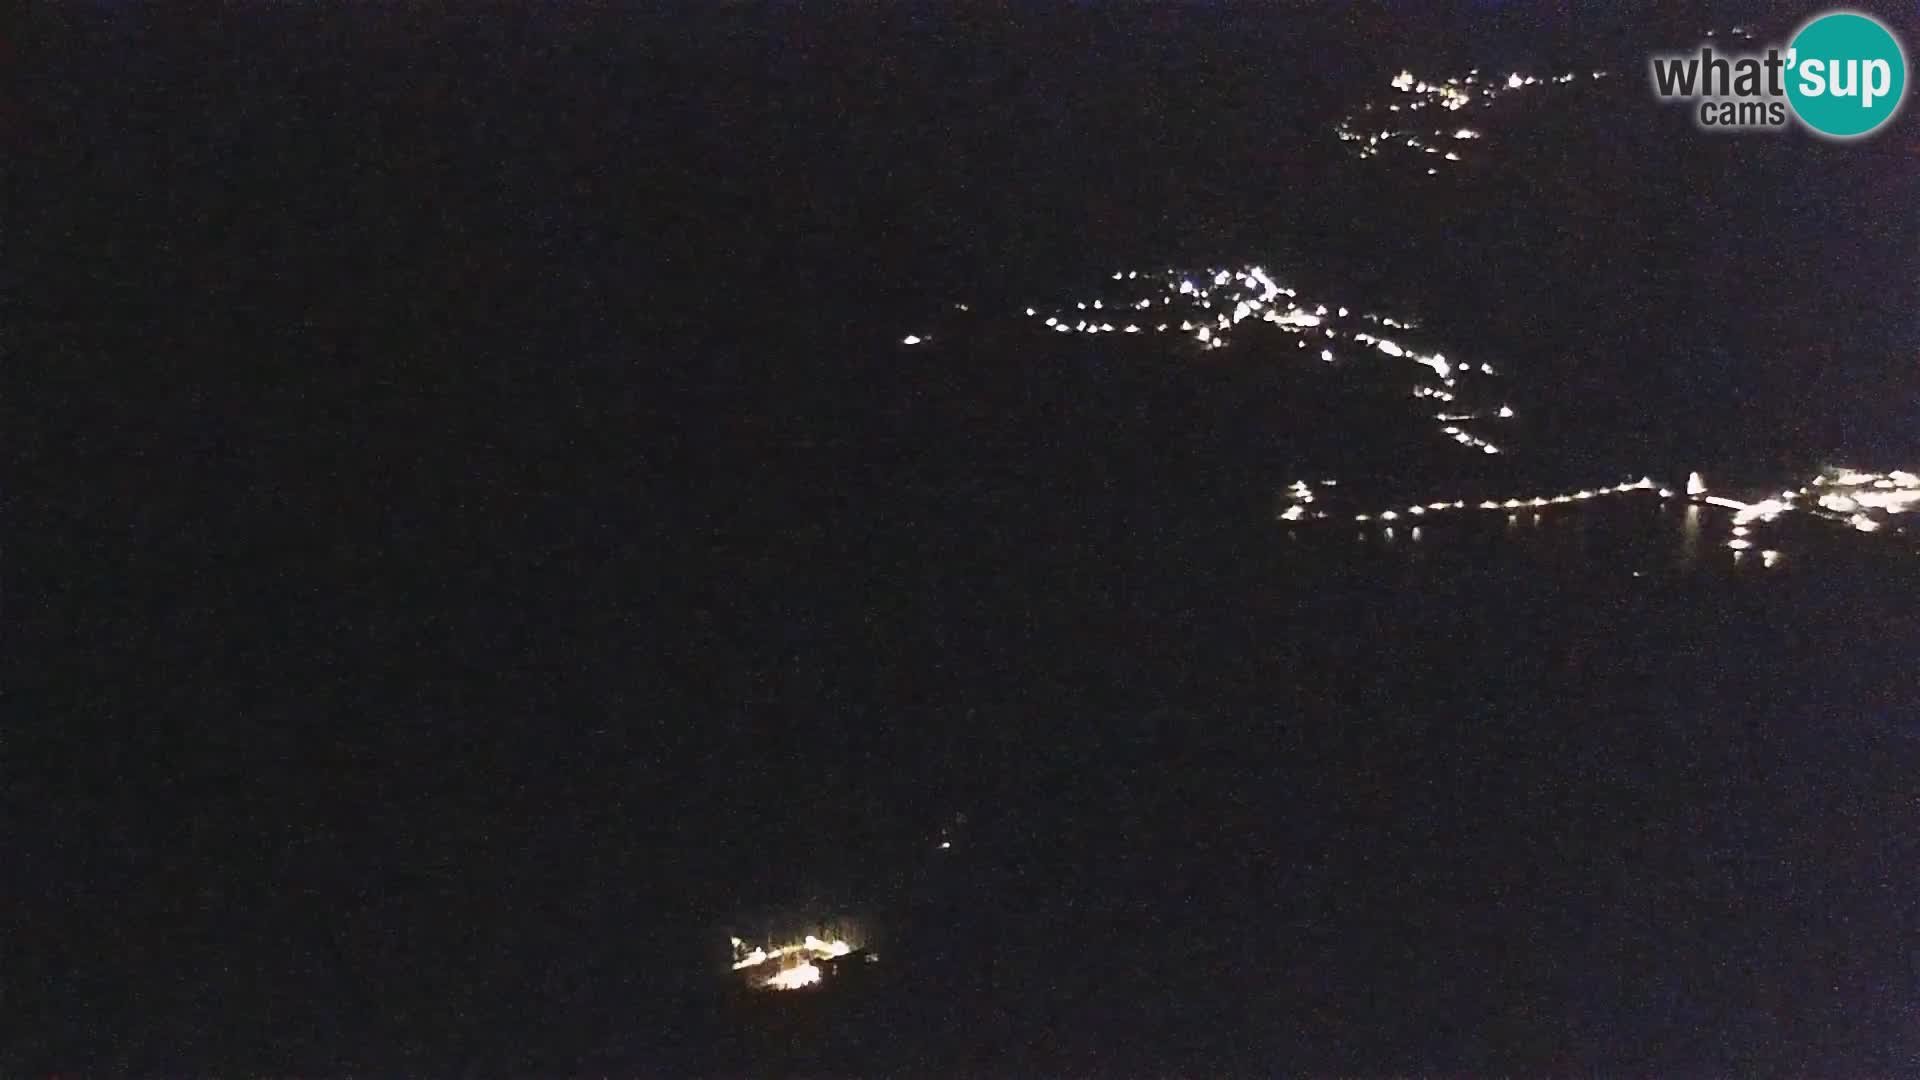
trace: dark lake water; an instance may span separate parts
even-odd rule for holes
[[[1280,1059],[1307,1069],[1404,1069],[1440,1057],[1468,1068],[1608,1067],[1648,1059],[1679,1070],[1897,1062],[1913,1035],[1901,1003],[1914,992],[1907,879],[1920,737],[1910,671],[1912,557],[1831,533],[1793,537],[1774,567],[1724,548],[1728,514],[1642,500],[1601,508],[1487,517],[1363,537],[1345,525],[1292,533],[1264,524],[1234,537],[1107,551],[1103,571],[1016,584],[991,573],[953,585],[946,636],[945,660],[916,664],[932,650],[876,604],[848,621],[879,620],[854,664],[864,678],[979,703],[846,710],[789,743],[769,712],[754,713],[732,746],[752,777],[806,759],[813,783],[749,782],[716,797],[742,817],[789,815],[781,843],[741,854],[739,893],[776,906],[801,852],[814,873],[793,895],[885,913],[878,949],[901,969],[879,991],[831,990],[820,1000],[715,1010],[730,1053],[813,1063],[1036,1062],[1042,1067],[1255,1070]],[[923,811],[924,829],[900,834],[847,803],[850,792]],[[958,810],[969,818],[953,850],[933,844],[937,823]]]
[[[1912,1043],[1912,903],[1902,894],[1917,806],[1908,770],[1920,762],[1911,540],[1790,516],[1731,551],[1732,511],[1639,492],[1572,506],[1404,515],[1399,522],[1273,521],[1273,495],[1296,474],[1254,464],[1235,434],[1204,433],[1131,406],[1104,415],[1092,390],[1022,429],[1016,407],[906,441],[917,449],[866,469],[781,465],[837,484],[768,482],[756,501],[780,552],[809,543],[809,574],[747,544],[713,624],[763,632],[698,639],[715,676],[769,698],[718,728],[742,782],[707,796],[779,837],[734,852],[741,909],[873,911],[896,981],[793,1004],[717,1009],[712,1018],[738,1062],[791,1054],[809,1064],[1033,1061],[1043,1068],[1408,1069],[1440,1057],[1469,1069],[1619,1067],[1630,1060],[1706,1070],[1896,1061]],[[954,850],[935,848],[938,825],[957,812],[971,823]],[[775,700],[845,701],[796,721]]]
[[[1910,126],[1865,145],[1704,138],[1621,82],[1488,138],[1485,161],[1430,183],[1345,156],[1329,125],[1405,65],[1630,65],[1696,28],[1508,6],[1461,18],[1391,12],[1057,15],[722,10],[698,18],[189,10],[176,21],[109,7],[38,12],[21,68],[33,108],[0,113],[17,158],[20,356],[21,508],[43,516],[14,555],[36,588],[16,605],[34,717],[6,753],[30,843],[17,860],[33,953],[14,968],[33,1038],[0,1054],[5,1072],[1157,1072],[1608,1071],[1897,1075],[1920,1053],[1915,559],[1910,538],[1789,517],[1734,560],[1726,511],[1648,495],[1418,522],[1275,521],[1277,495],[1301,475],[1339,477],[1359,508],[1707,474],[1720,491],[1765,491],[1831,466],[1915,467],[1916,242]],[[1215,353],[1046,340],[1012,315],[1128,268],[1252,263],[1420,322],[1450,354],[1493,362],[1514,382],[1516,452],[1467,466],[1408,420],[1404,389],[1340,388],[1247,347]],[[879,983],[772,1001],[728,993],[726,934],[851,912],[873,927]],[[898,346],[932,321],[937,348]]]

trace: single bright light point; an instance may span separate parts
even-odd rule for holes
[[[910,334],[903,338],[903,344],[910,346],[921,344],[923,340],[920,336]]]
[[[1689,473],[1685,491],[1690,497],[1704,494],[1707,489],[1706,485],[1700,473],[1696,471]]]

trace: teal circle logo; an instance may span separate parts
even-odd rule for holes
[[[1818,133],[1837,138],[1852,138],[1870,133],[1891,119],[1898,110],[1905,92],[1906,59],[1900,44],[1886,27],[1872,17],[1850,12],[1837,12],[1821,16],[1806,24],[1789,45],[1786,91],[1790,104],[1803,123]]]

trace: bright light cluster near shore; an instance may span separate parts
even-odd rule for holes
[[[1731,533],[1727,545],[1737,556],[1756,545],[1756,528],[1773,523],[1791,512],[1837,524],[1859,533],[1907,532],[1900,515],[1920,510],[1920,475],[1901,469],[1879,474],[1850,468],[1830,468],[1805,484],[1749,503],[1716,495],[1702,495],[1701,502],[1734,510]]]
[[[1851,469],[1836,469],[1815,478],[1809,487],[1818,491],[1817,506],[1835,515],[1843,515],[1857,527],[1868,523],[1878,529],[1886,517],[1920,509],[1920,477],[1911,471],[1896,470],[1886,474],[1866,473]],[[1805,495],[1815,493],[1804,486],[1799,493]]]
[[[1297,290],[1275,279],[1265,268],[1257,265],[1189,272],[1170,270],[1113,272],[1103,292],[1066,303],[1024,307],[1024,315],[1047,332],[1092,337],[1115,334],[1156,334],[1185,339],[1203,351],[1223,349],[1254,333],[1284,345],[1288,338],[1303,360],[1326,364],[1385,360],[1406,363],[1414,382],[1410,395],[1442,406],[1433,414],[1439,431],[1447,440],[1479,454],[1496,455],[1502,450],[1486,433],[1462,426],[1469,422],[1497,423],[1514,417],[1512,407],[1494,391],[1495,369],[1488,363],[1467,364],[1412,344],[1418,327],[1414,321],[1346,306],[1301,299]]]
[[[1417,163],[1425,165],[1427,175],[1435,175],[1448,164],[1460,162],[1470,142],[1481,138],[1482,117],[1500,99],[1530,91],[1605,78],[1606,71],[1563,72],[1543,78],[1516,71],[1503,74],[1487,74],[1477,67],[1465,75],[1430,81],[1403,70],[1390,81],[1392,96],[1367,103],[1335,124],[1335,135],[1361,159],[1374,159],[1388,152],[1414,156]]]
[[[1888,529],[1903,533],[1909,531],[1899,516],[1920,510],[1920,475],[1908,470],[1894,470],[1883,474],[1866,472],[1850,468],[1835,468],[1826,471],[1795,491],[1783,493],[1783,499],[1800,499],[1796,507],[1830,520],[1842,522],[1856,531],[1870,533]]]
[[[1608,486],[1552,494],[1514,495],[1501,498],[1437,500],[1358,512],[1330,510],[1310,482],[1298,480],[1282,491],[1277,518],[1283,522],[1338,521],[1379,525],[1390,531],[1394,522],[1413,522],[1454,511],[1521,512],[1578,504],[1605,497],[1651,492],[1664,501],[1679,498],[1732,511],[1727,547],[1738,561],[1759,543],[1755,530],[1796,512],[1836,523],[1858,532],[1873,533],[1889,527],[1904,533],[1905,529],[1890,519],[1909,512],[1920,512],[1920,475],[1903,469],[1880,474],[1839,467],[1826,471],[1803,486],[1751,501],[1711,493],[1698,472],[1690,474],[1682,491],[1656,484],[1649,476]],[[1759,552],[1763,567],[1775,567],[1783,557],[1781,551],[1767,547]],[[1335,480],[1322,480],[1317,487],[1335,487]]]
[[[1110,334],[1163,335],[1203,354],[1249,342],[1257,350],[1279,345],[1276,354],[1251,353],[1252,357],[1335,365],[1359,362],[1405,364],[1412,398],[1432,404],[1435,434],[1468,451],[1488,456],[1506,452],[1487,433],[1516,414],[1499,389],[1497,371],[1487,361],[1464,362],[1416,344],[1420,328],[1414,320],[1308,300],[1258,266],[1197,270],[1118,271],[1084,299],[1023,307],[1020,314],[1043,332],[1091,337]],[[1603,498],[1645,493],[1733,511],[1726,545],[1737,563],[1753,550],[1763,567],[1776,567],[1784,557],[1779,550],[1758,547],[1757,530],[1795,512],[1834,522],[1859,533],[1906,532],[1895,519],[1920,507],[1920,474],[1902,470],[1880,473],[1840,468],[1829,470],[1798,488],[1737,498],[1711,491],[1698,472],[1667,484],[1646,476],[1597,487],[1467,498],[1458,495],[1385,507],[1340,507],[1325,489],[1337,486],[1337,480],[1295,481],[1282,495],[1275,516],[1287,523],[1346,521],[1390,530],[1395,522],[1416,522],[1455,511],[1534,513]],[[803,974],[779,976],[787,983],[808,977]],[[917,335],[909,344],[929,343],[929,335]],[[785,947],[789,953],[806,948],[805,942]]]
[[[809,934],[799,941],[776,946],[750,946],[737,936],[731,939],[734,957],[731,967],[734,971],[745,973],[753,987],[770,990],[794,990],[820,983],[823,972],[816,962],[845,956],[853,951],[852,945],[841,939],[825,939]]]

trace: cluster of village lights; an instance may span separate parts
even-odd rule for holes
[[[832,959],[848,955],[854,950],[848,942],[838,939],[825,939],[809,934],[799,941],[773,947],[751,946],[738,937],[730,938],[734,953],[733,971],[746,972],[767,965],[778,965],[772,974],[755,979],[756,988],[772,990],[792,990],[814,985],[821,981],[823,972],[816,961]]]
[[[1825,471],[1802,486],[1751,502],[1711,493],[1699,472],[1690,473],[1683,492],[1657,485],[1649,476],[1608,486],[1552,494],[1473,500],[1441,500],[1344,515],[1316,508],[1315,485],[1299,479],[1285,489],[1277,519],[1287,522],[1346,520],[1356,523],[1378,523],[1388,529],[1398,521],[1415,521],[1453,511],[1520,511],[1583,503],[1598,498],[1653,491],[1661,499],[1685,498],[1699,504],[1731,510],[1730,537],[1725,544],[1737,561],[1756,546],[1755,529],[1794,511],[1839,523],[1859,532],[1872,533],[1888,526],[1888,518],[1920,509],[1920,475],[1902,469],[1880,474],[1842,467]],[[1780,551],[1769,548],[1759,551],[1763,566],[1774,567],[1783,558]],[[1335,480],[1321,480],[1318,487],[1335,487]]]
[[[1491,456],[1502,448],[1464,424],[1512,419],[1513,409],[1489,390],[1490,364],[1463,365],[1438,352],[1423,353],[1395,339],[1416,328],[1413,322],[1299,299],[1297,291],[1276,281],[1259,265],[1186,273],[1177,270],[1114,272],[1117,292],[1050,307],[1026,307],[1023,314],[1054,334],[1171,334],[1188,339],[1204,351],[1222,349],[1250,327],[1290,335],[1296,349],[1331,365],[1359,351],[1408,360],[1425,370],[1410,392],[1443,408],[1433,415],[1440,435],[1467,449]],[[1441,163],[1461,161],[1460,148],[1482,137],[1479,129],[1456,121],[1425,127],[1410,115],[1425,109],[1478,116],[1502,98],[1531,88],[1575,83],[1581,77],[1571,70],[1544,79],[1518,72],[1486,77],[1477,67],[1465,75],[1430,82],[1404,70],[1390,81],[1394,96],[1367,104],[1335,125],[1338,136],[1363,158],[1377,157],[1385,149],[1402,148]],[[1690,475],[1684,494],[1693,501],[1734,511],[1729,547],[1737,558],[1753,547],[1753,530],[1790,511],[1810,512],[1865,533],[1882,529],[1888,517],[1920,506],[1920,478],[1911,472],[1872,473],[1835,468],[1799,488],[1751,503],[1708,492],[1698,473]],[[1387,522],[1458,510],[1513,511],[1576,504],[1603,497],[1651,491],[1668,500],[1678,494],[1646,477],[1609,486],[1495,499],[1441,500],[1339,516],[1317,506],[1313,485],[1296,480],[1278,517],[1287,523],[1345,517],[1355,522]],[[905,336],[907,347],[931,342],[928,333]],[[1765,565],[1774,566],[1781,554],[1770,549],[1761,552]],[[1726,36],[1751,41],[1750,31],[1735,26]],[[1600,80],[1608,72],[1594,69],[1586,78]]]
[[[1410,395],[1448,407],[1433,415],[1442,435],[1464,448],[1492,456],[1502,448],[1483,434],[1468,430],[1462,423],[1512,419],[1512,407],[1489,392],[1496,372],[1490,363],[1464,364],[1437,352],[1425,352],[1399,339],[1418,328],[1412,321],[1337,305],[1300,300],[1297,290],[1274,279],[1263,267],[1255,265],[1190,272],[1171,270],[1113,272],[1107,293],[1060,304],[1024,307],[1024,315],[1051,333],[1087,336],[1156,334],[1178,336],[1204,351],[1225,349],[1239,336],[1256,330],[1293,338],[1294,350],[1327,365],[1370,353],[1410,363],[1409,374],[1417,378]],[[912,334],[901,342],[914,347],[931,341],[929,334]]]
[[[1514,418],[1513,408],[1492,391],[1496,373],[1491,363],[1466,364],[1401,343],[1418,328],[1412,320],[1300,299],[1298,293],[1256,265],[1189,273],[1176,270],[1113,272],[1106,292],[1066,303],[1024,307],[1023,316],[1054,334],[1172,334],[1205,352],[1225,348],[1239,336],[1257,330],[1294,338],[1295,348],[1323,363],[1339,363],[1358,352],[1410,363],[1412,397],[1434,402],[1437,434],[1466,449],[1491,456],[1503,448],[1470,427]],[[1732,534],[1726,545],[1738,557],[1755,546],[1754,530],[1791,510],[1809,511],[1862,532],[1879,531],[1887,517],[1920,507],[1920,478],[1911,472],[1874,473],[1835,468],[1799,487],[1752,503],[1707,492],[1697,473],[1691,476],[1684,495],[1703,504],[1733,510]],[[1338,517],[1390,527],[1394,521],[1468,510],[1516,512],[1583,503],[1601,497],[1655,491],[1664,499],[1678,494],[1646,477],[1605,486],[1491,499],[1442,499],[1337,516],[1316,503],[1313,485],[1297,481],[1277,516],[1289,523]],[[1766,566],[1776,565],[1781,553],[1768,548],[1760,553]],[[928,343],[932,336],[919,333],[903,340],[909,346]]]
[[[1464,142],[1481,138],[1481,130],[1457,122],[1423,123],[1414,114],[1431,109],[1435,118],[1444,112],[1473,115],[1494,105],[1501,98],[1529,88],[1571,84],[1580,76],[1570,71],[1543,79],[1516,71],[1503,76],[1484,76],[1477,67],[1465,75],[1430,82],[1403,70],[1389,82],[1395,93],[1388,99],[1369,102],[1335,124],[1335,135],[1362,159],[1376,158],[1389,149],[1417,155],[1429,175],[1437,175],[1443,164],[1461,161]],[[1587,78],[1598,81],[1608,73],[1594,69]]]

